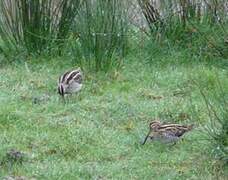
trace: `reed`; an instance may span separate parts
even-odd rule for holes
[[[91,68],[98,70],[104,70],[106,71],[112,67],[119,65],[126,52],[127,36],[128,25],[125,14],[126,3],[118,0],[90,0],[84,2],[80,9],[79,13],[75,19],[73,34],[77,35],[78,39],[73,43],[73,48],[72,52],[74,57],[76,57],[75,60],[81,64],[86,64]]]
[[[141,9],[147,23],[149,31],[149,38],[151,42],[156,41],[156,46],[167,46],[170,50],[170,46],[172,50],[173,47],[178,48],[184,48],[191,58],[198,59],[205,59],[210,60],[217,56],[224,58],[228,58],[227,43],[227,26],[228,28],[227,19],[228,19],[226,6],[225,1],[207,0],[209,1],[193,0],[165,1],[138,0],[138,3]]]
[[[9,57],[13,52],[18,53],[24,52],[27,54],[40,54],[44,52],[51,52],[54,46],[61,44],[65,41],[69,34],[70,27],[75,16],[81,0],[2,0],[0,3],[0,38],[2,42],[0,46],[5,55]]]
[[[143,17],[144,16],[150,30],[153,36],[157,33],[161,36],[167,37],[175,35],[181,33],[189,27],[189,22],[197,22],[197,24],[202,24],[206,23],[209,24],[214,25],[214,23],[226,23],[228,18],[227,13],[227,9],[226,4],[224,0],[219,1],[215,0],[187,0],[165,1],[141,0],[136,0],[141,8]]]

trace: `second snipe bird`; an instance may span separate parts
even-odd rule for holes
[[[64,97],[66,94],[70,94],[75,93],[81,90],[82,86],[82,84],[83,76],[80,68],[77,68],[77,69],[70,71],[65,72],[64,74],[59,77],[58,86],[58,92],[64,99]]]
[[[151,122],[149,128],[150,128],[149,132],[145,138],[142,144],[143,145],[145,144],[148,138],[149,138],[152,140],[160,140],[164,142],[169,143],[171,142],[175,144],[181,137],[183,134],[193,129],[193,125],[184,125],[167,123],[163,123],[157,120]]]

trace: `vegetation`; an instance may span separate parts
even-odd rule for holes
[[[12,51],[16,51],[16,54],[20,54],[24,52],[28,54],[41,54],[42,52],[46,52],[51,51],[53,47],[63,43],[68,36],[69,35],[70,25],[75,17],[80,4],[80,0],[37,0],[2,0],[0,3],[0,34],[2,41],[0,48],[7,58],[12,58],[11,53]]]
[[[138,8],[141,17],[147,24],[148,28],[140,27],[132,22],[131,7],[128,3],[116,0],[93,0],[89,1],[61,0],[56,1],[50,0],[45,1],[25,0],[2,0],[0,4],[0,111],[0,178],[20,177],[40,179],[177,179],[224,179],[228,176],[227,151],[228,146],[227,105],[228,79],[227,60],[228,56],[227,29],[227,10],[224,5],[224,1],[162,1],[158,4],[148,0],[137,0],[138,6],[134,6],[134,10]],[[148,132],[149,121],[157,117],[163,121],[184,124],[194,124],[194,129],[184,136],[183,141],[179,141],[175,146],[158,142],[152,142],[142,146],[140,143]],[[81,66],[85,76],[84,85],[80,93],[70,96],[68,103],[63,103],[57,92],[57,86],[56,82],[60,74],[77,66]]]
[[[138,62],[134,54],[128,56],[125,60],[126,65],[120,70],[111,72],[107,74],[86,72],[85,86],[79,95],[73,96],[68,104],[63,104],[56,90],[56,80],[59,74],[67,69],[71,69],[72,65],[59,59],[50,59],[48,64],[45,59],[34,59],[34,63],[4,66],[1,71],[0,120],[1,120],[0,133],[1,137],[0,158],[5,159],[6,153],[11,149],[16,149],[22,151],[26,157],[22,164],[14,163],[11,167],[8,162],[1,165],[1,176],[13,175],[49,179],[54,179],[58,178],[69,179],[81,178],[85,179],[98,178],[117,179],[130,178],[179,179],[188,178],[192,179],[215,178],[225,179],[226,174],[222,170],[220,161],[212,158],[213,146],[205,137],[206,130],[200,126],[209,124],[208,114],[197,88],[191,88],[195,85],[189,82],[189,76],[199,78],[203,70],[208,77],[218,73],[224,84],[227,84],[227,71],[217,66],[200,65],[199,63],[187,64],[183,62],[186,57],[184,52],[175,51],[171,56],[157,55],[154,60],[158,63],[154,66],[145,66],[146,61]],[[184,137],[177,145],[172,147],[158,143],[148,143],[143,146],[139,145],[148,131],[148,124],[154,118],[160,118],[168,122],[175,122],[185,124],[195,124],[195,129]],[[196,115],[192,111],[189,102],[190,92],[192,96],[192,102],[198,109],[197,114],[199,118],[195,119]]]
[[[125,54],[126,49],[127,33],[128,26],[125,15],[124,8],[126,3],[118,0],[99,0],[95,1],[86,1],[80,9],[79,16],[75,19],[75,23],[73,29],[75,34],[77,34],[80,36],[76,43],[73,41],[72,51],[71,55],[76,56],[75,61],[77,61],[82,65],[86,65],[93,69],[106,71],[113,67],[120,65],[121,61]]]
[[[225,165],[228,165],[228,148],[227,150],[228,142],[228,125],[227,116],[228,112],[227,105],[228,101],[227,97],[227,93],[224,92],[224,89],[226,92],[227,88],[227,84],[222,84],[218,78],[218,76],[215,77],[211,76],[212,82],[210,82],[210,91],[208,86],[206,87],[201,83],[197,83],[197,85],[200,91],[200,93],[205,103],[206,108],[208,112],[207,111],[208,119],[209,121],[207,125],[204,126],[205,130],[210,141],[213,142],[214,147],[213,151],[213,155],[217,158],[223,161]],[[197,116],[197,113],[194,114]],[[214,83],[213,81],[214,78]]]
[[[109,68],[120,64],[121,60],[125,54],[126,47],[127,27],[128,27],[124,13],[124,9],[127,4],[117,0],[108,1],[110,0],[83,1],[77,0],[49,0],[45,1],[41,0],[18,0],[4,0],[0,2],[0,16],[2,17],[0,20],[0,34],[2,41],[0,45],[0,49],[8,59],[12,59],[12,56],[11,52],[15,52],[13,56],[20,54],[33,55],[42,54],[56,54],[57,49],[61,55],[64,50],[69,54],[78,58],[74,60],[81,64],[83,63],[97,70],[108,70]],[[69,47],[66,49],[63,47],[65,46]]]

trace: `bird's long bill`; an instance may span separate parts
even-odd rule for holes
[[[150,134],[150,131],[149,131],[142,144],[143,146],[145,144]]]
[[[66,104],[65,96],[63,95],[62,94],[62,99],[64,104]]]

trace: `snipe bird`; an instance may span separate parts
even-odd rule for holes
[[[83,76],[80,68],[74,70],[65,72],[64,74],[59,77],[58,86],[58,93],[64,98],[65,95],[68,94],[72,94],[77,92],[81,90],[82,86],[82,84]]]
[[[152,140],[159,140],[168,143],[172,143],[176,144],[177,141],[187,132],[193,129],[193,125],[184,125],[167,123],[163,123],[157,120],[154,121],[152,121],[149,126],[150,129],[142,144],[143,145],[145,144],[148,138],[149,138]]]

